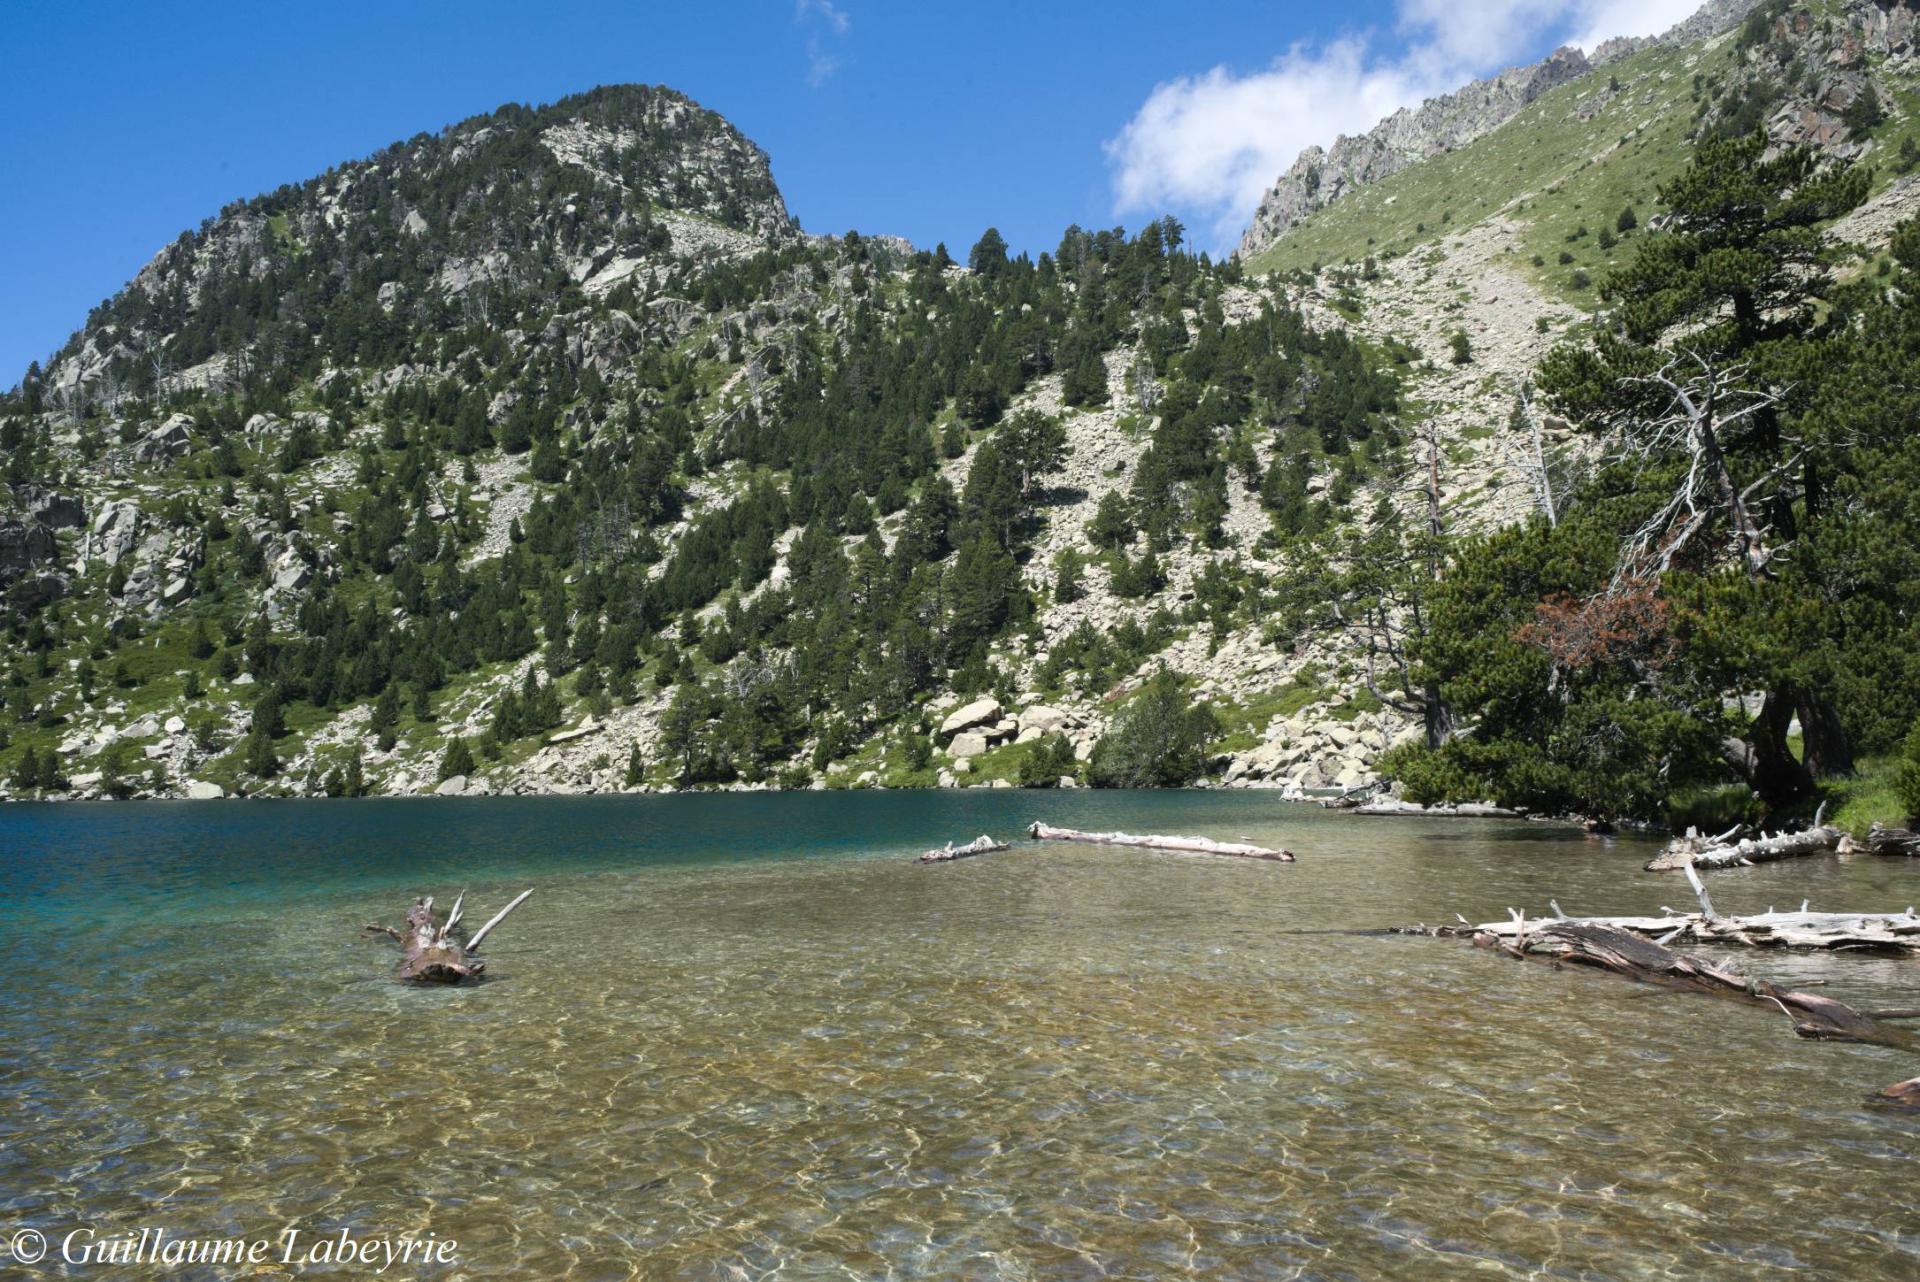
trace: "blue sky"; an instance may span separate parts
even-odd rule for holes
[[[0,285],[0,386],[52,351],[161,246],[224,205],[509,101],[544,102],[606,82],[664,82],[722,113],[768,151],[788,205],[810,231],[894,233],[961,252],[990,224],[1020,250],[1051,250],[1065,226],[1136,225],[1163,211],[1182,216],[1204,247],[1228,250],[1260,192],[1304,144],[1363,129],[1387,111],[1506,64],[1536,58],[1562,40],[1662,29],[1690,8],[1690,0],[1359,0],[1338,6],[1222,0],[1145,4],[979,3],[952,6],[859,0],[758,0],[704,5],[572,0],[511,4],[495,0],[286,3],[13,0],[7,11],[0,82],[0,235],[9,252]]]

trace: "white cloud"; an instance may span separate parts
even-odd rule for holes
[[[830,0],[796,0],[795,22],[814,29],[807,37],[805,45],[808,65],[807,83],[816,89],[824,84],[842,65],[842,59],[829,45],[828,40],[846,36],[850,27],[850,16]]]
[[[810,87],[817,88],[824,84],[841,66],[839,58],[823,49],[818,37],[809,37],[806,48],[808,63],[807,82]]]
[[[1384,116],[1536,54],[1550,41],[1591,47],[1609,36],[1657,34],[1692,13],[1698,0],[1399,0],[1397,30],[1402,46],[1396,53],[1380,53],[1371,34],[1351,36],[1318,46],[1295,45],[1265,69],[1241,76],[1223,67],[1159,84],[1117,136],[1106,144],[1117,214],[1178,210],[1208,224],[1201,237],[1217,250],[1231,249],[1267,189],[1307,145],[1330,145],[1338,135],[1362,133]]]
[[[829,0],[796,0],[796,18],[803,21],[812,16],[817,16],[837,34],[845,34],[850,26],[848,15]]]

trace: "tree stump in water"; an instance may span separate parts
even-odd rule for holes
[[[403,930],[373,923],[364,928],[369,932],[387,934],[401,945],[402,957],[395,978],[411,983],[454,984],[480,979],[486,964],[477,954],[484,939],[502,920],[534,892],[529,887],[468,938],[457,932],[462,916],[464,893],[458,898],[443,923],[435,918],[432,895],[416,900],[405,913]]]

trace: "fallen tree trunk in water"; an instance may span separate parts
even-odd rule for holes
[[[1920,1052],[1920,1035],[1871,1018],[1833,999],[1778,987],[1768,981],[1749,977],[1728,966],[1672,950],[1627,930],[1597,922],[1552,919],[1507,939],[1479,931],[1472,936],[1475,946],[1503,951],[1514,957],[1593,967],[1633,980],[1782,1010],[1794,1020],[1796,1035],[1811,1039],[1862,1043]]]
[[[1708,838],[1692,833],[1673,839],[1662,853],[1645,866],[1647,871],[1674,871],[1688,866],[1710,870],[1836,852],[1848,835],[1839,829],[1825,826],[1817,815],[1814,825],[1805,831],[1734,840],[1732,830],[1718,837]]]
[[[1483,935],[1502,942],[1513,942],[1546,925],[1568,924],[1597,926],[1655,940],[1660,944],[1720,944],[1830,951],[1869,951],[1906,954],[1920,953],[1920,917],[1910,905],[1904,912],[1854,913],[1810,911],[1805,902],[1799,910],[1727,917],[1717,914],[1697,874],[1689,866],[1685,870],[1700,903],[1699,913],[1679,913],[1663,905],[1660,916],[1566,917],[1553,902],[1553,918],[1529,920],[1516,911],[1508,921],[1443,927],[1426,933]]]
[[[1794,1020],[1796,1035],[1810,1039],[1864,1043],[1920,1052],[1920,1035],[1873,1018],[1833,999],[1778,987],[1768,981],[1746,976],[1731,966],[1672,950],[1629,930],[1605,922],[1556,919],[1530,923],[1515,912],[1516,931],[1497,933],[1473,927],[1416,928],[1402,933],[1469,936],[1476,947],[1500,951],[1514,958],[1593,967],[1631,980],[1781,1010]]]
[[[432,895],[416,900],[406,913],[402,930],[378,924],[369,924],[364,930],[389,935],[401,945],[403,955],[395,976],[404,982],[452,984],[480,978],[486,963],[476,955],[485,938],[516,908],[534,892],[531,888],[522,892],[468,938],[455,933],[463,915],[464,891],[442,923],[434,915]]]
[[[1028,828],[1029,835],[1038,840],[1052,840],[1156,849],[1176,852],[1221,855],[1280,862],[1294,862],[1294,855],[1283,849],[1272,849],[1245,843],[1223,843],[1201,837],[1138,835],[1115,832],[1089,832],[1053,827],[1037,821]]]
[[[1009,849],[1009,843],[996,841],[988,835],[983,834],[970,843],[956,847],[950,842],[943,847],[929,850],[918,856],[917,862],[924,864],[950,861]]]
[[[1573,920],[1557,915],[1554,919],[1529,924],[1522,914],[1512,909],[1510,922],[1491,924],[1408,928],[1395,933],[1470,936],[1475,947],[1503,951],[1514,958],[1595,967],[1630,980],[1778,1009],[1792,1018],[1796,1035],[1810,1039],[1863,1043],[1920,1053],[1920,1035],[1883,1021],[1920,1014],[1916,1011],[1861,1012],[1838,1001],[1800,991],[1782,989],[1768,981],[1745,976],[1735,968],[1666,948],[1670,935],[1651,941],[1632,922],[1654,923],[1663,919],[1611,919]],[[1920,1110],[1919,1076],[1884,1088],[1866,1097],[1869,1105]],[[1688,867],[1688,875],[1701,901],[1703,919],[1720,923],[1697,876]]]
[[[1352,808],[1352,814],[1366,816],[1397,816],[1524,819],[1528,817],[1524,812],[1483,802],[1474,802],[1435,806],[1426,806],[1395,799],[1367,802]]]

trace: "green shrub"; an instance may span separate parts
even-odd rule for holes
[[[1061,777],[1074,775],[1077,765],[1072,744],[1065,735],[1056,733],[1034,743],[1028,753],[1019,763],[1015,781],[1021,788],[1051,788],[1057,786]]]
[[[1920,816],[1920,722],[1917,722],[1905,741],[1900,758],[1895,766],[1894,783],[1896,794],[1908,818]]]

